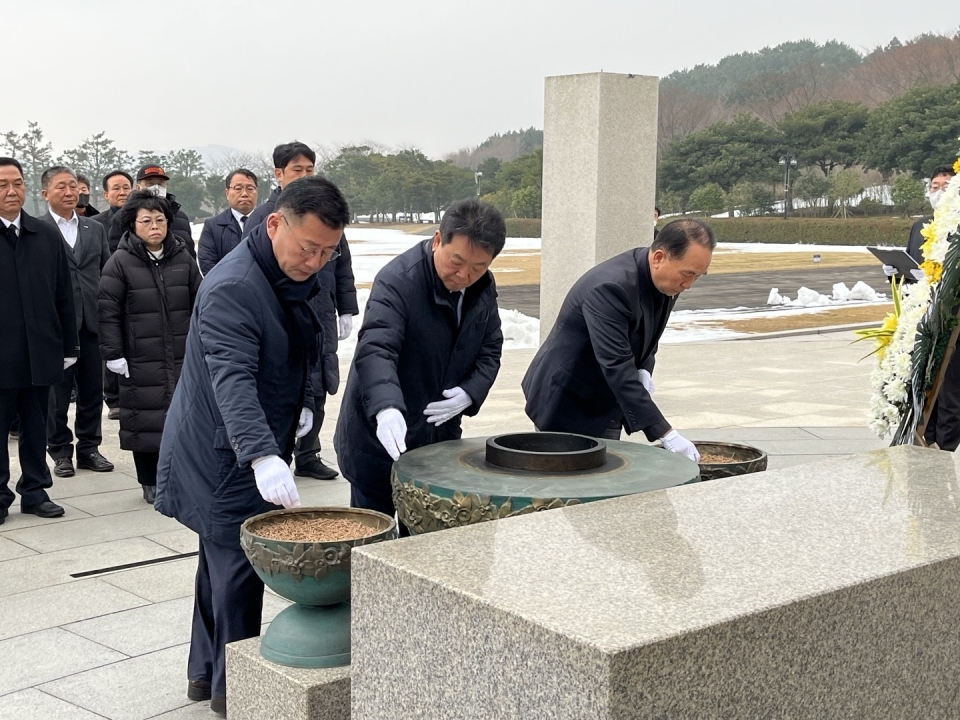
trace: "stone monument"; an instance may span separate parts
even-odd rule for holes
[[[595,264],[629,249],[652,242],[655,198],[658,115],[658,81],[657,77],[602,73],[549,77],[545,83],[540,322],[542,340],[550,332],[564,297],[574,281]]]

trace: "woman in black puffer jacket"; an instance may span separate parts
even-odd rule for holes
[[[144,499],[152,505],[155,495],[157,465],[164,421],[180,374],[193,306],[201,278],[198,266],[183,242],[171,232],[173,213],[167,201],[143,190],[131,193],[118,215],[124,231],[117,250],[102,269],[98,297],[98,313],[101,353],[109,369],[119,376],[120,400],[120,447],[132,451]]]

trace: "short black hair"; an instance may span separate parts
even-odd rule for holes
[[[440,223],[441,244],[445,245],[452,241],[454,235],[465,235],[471,244],[484,250],[496,257],[504,247],[506,236],[505,222],[501,214],[491,205],[475,198],[469,198],[453,203],[446,211]]]
[[[78,183],[87,185],[89,189],[90,185],[90,182],[87,176],[78,173],[76,177]]]
[[[253,181],[255,185],[259,185],[259,180],[255,174],[250,170],[243,168],[238,168],[228,174],[225,179],[225,187],[229,188],[232,183],[234,177],[239,174],[244,176]]]
[[[699,219],[685,218],[671,221],[662,228],[650,246],[651,250],[661,249],[671,258],[681,258],[686,252],[691,243],[696,243],[713,251],[716,246],[716,239],[713,231],[706,223]]]
[[[8,166],[12,166],[16,168],[20,174],[22,179],[23,175],[23,170],[21,164],[16,159],[9,157],[0,157],[0,167]]]
[[[168,231],[172,231],[174,215],[169,203],[165,198],[161,198],[146,190],[137,190],[130,193],[125,203],[119,211],[121,228],[134,234],[137,215],[139,210],[161,211],[167,219]]]
[[[273,152],[273,157],[274,167],[278,169],[283,169],[295,159],[299,156],[303,156],[309,159],[311,163],[315,165],[316,161],[316,154],[310,147],[303,143],[298,141],[283,144],[276,146]]]
[[[952,177],[956,175],[956,173],[951,165],[942,165],[942,166],[935,167],[930,176],[931,180],[937,177],[942,175],[946,175]]]
[[[656,205],[654,209],[658,217],[662,214],[661,209],[657,206]]]
[[[41,187],[45,190],[54,176],[61,174],[68,174],[76,180],[77,178],[76,173],[71,169],[62,165],[56,165],[48,168],[41,174]]]
[[[115,176],[120,175],[126,178],[129,182],[132,188],[134,184],[134,181],[132,176],[126,172],[121,170],[114,170],[105,175],[102,182],[103,190],[107,192],[110,179]]]
[[[275,204],[275,212],[286,210],[298,219],[308,214],[316,216],[326,227],[333,229],[342,229],[349,223],[350,215],[347,201],[337,186],[322,176],[305,176],[294,181],[285,186]]]

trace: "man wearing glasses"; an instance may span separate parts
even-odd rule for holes
[[[199,555],[193,624],[188,665],[188,699],[210,699],[213,711],[226,715],[225,644],[260,634],[263,587],[240,547],[240,526],[246,519],[266,511],[299,505],[299,496],[289,464],[295,441],[311,427],[314,407],[310,375],[321,351],[319,322],[308,301],[318,290],[316,274],[333,259],[350,211],[340,191],[326,179],[312,175],[290,183],[279,196],[273,213],[212,270],[200,286],[190,326],[182,372],[168,413],[161,442],[156,508],[199,534]]]
[[[239,244],[252,211],[256,207],[258,178],[252,171],[241,168],[230,173],[225,180],[226,187],[225,194],[229,207],[223,212],[206,220],[201,234],[197,253],[200,270],[205,277],[214,266]]]

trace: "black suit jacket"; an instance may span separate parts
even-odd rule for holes
[[[78,340],[73,302],[73,292],[69,265],[64,242],[58,231],[21,211],[21,235],[15,242],[6,236],[5,227],[0,223],[0,339],[0,388],[16,388],[34,386],[49,386],[63,381],[63,358],[78,356]]]
[[[62,239],[71,273],[76,324],[77,329],[85,327],[89,332],[98,333],[98,291],[102,269],[111,255],[104,226],[90,218],[78,217],[78,235],[79,253]],[[39,219],[53,227],[62,238],[57,222],[51,213],[47,212]]]
[[[575,283],[565,299],[554,327],[536,355],[522,381],[527,413],[539,430],[577,433],[597,437],[602,436],[612,422],[620,419],[629,434],[642,430],[650,441],[661,437],[671,428],[639,380],[638,370],[642,368],[652,372],[659,340],[677,298],[659,293],[650,277],[647,248],[642,247],[618,255],[592,268]]]
[[[227,207],[225,211],[204,221],[204,226],[199,241],[197,251],[197,258],[201,272],[205,275],[209,273],[211,269],[241,242],[241,231],[240,226],[231,209]],[[251,220],[248,215],[248,225]]]

